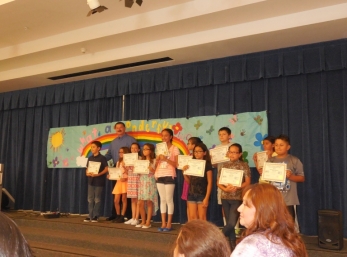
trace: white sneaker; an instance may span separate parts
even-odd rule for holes
[[[139,220],[132,220],[133,221],[129,224],[136,226],[134,225],[138,225],[139,224]]]
[[[134,227],[141,228],[144,226],[140,224],[138,224]]]
[[[133,224],[131,223],[135,220],[131,219],[127,220],[129,221],[124,222],[124,224]]]

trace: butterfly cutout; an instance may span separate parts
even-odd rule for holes
[[[194,126],[196,129],[197,130],[204,124],[200,122],[200,121],[199,119],[195,125],[194,123]]]
[[[233,116],[229,121],[233,124],[235,124],[238,120],[237,115],[233,115]]]
[[[214,128],[212,124],[210,128],[210,129],[205,132],[208,133],[210,136],[211,134],[214,130]]]
[[[258,115],[253,119],[260,125],[261,125],[263,121],[263,118],[259,115]]]

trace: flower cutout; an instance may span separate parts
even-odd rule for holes
[[[55,157],[52,162],[54,167],[55,167],[59,164],[58,157]]]
[[[268,135],[267,134],[263,135],[259,132],[260,133],[255,134],[255,137],[257,141],[254,142],[254,146],[259,147],[260,147],[262,151],[264,150],[263,146],[263,142],[264,138],[266,138]]]
[[[63,160],[63,165],[64,167],[68,167],[69,165],[68,158],[67,158]]]
[[[178,121],[176,124],[172,126],[172,127],[174,134],[178,134],[183,129],[180,123]]]

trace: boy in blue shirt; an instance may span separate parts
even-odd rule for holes
[[[102,146],[101,142],[97,141],[93,141],[91,144],[91,149],[92,155],[88,159],[86,173],[87,178],[88,176],[88,205],[89,217],[84,220],[84,222],[98,222],[98,218],[100,215],[101,197],[102,191],[105,185],[106,178],[106,174],[108,171],[108,166],[106,158],[99,152]],[[96,171],[92,169],[92,165],[94,168],[100,167]]]

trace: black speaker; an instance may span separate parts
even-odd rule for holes
[[[342,216],[342,212],[337,210],[318,210],[318,243],[319,247],[327,249],[336,250],[341,250],[343,247],[343,229]]]

